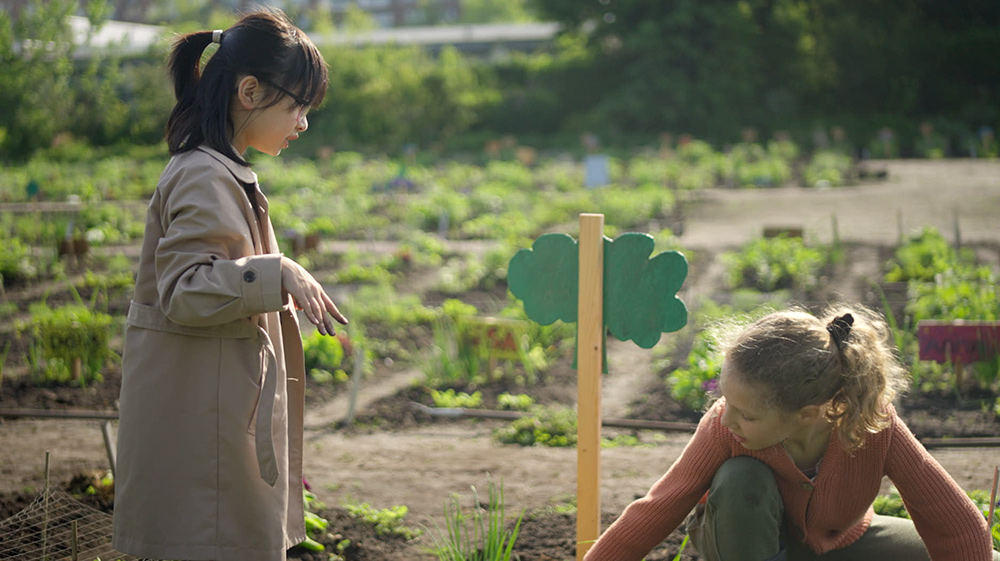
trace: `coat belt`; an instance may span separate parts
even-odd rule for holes
[[[263,328],[259,328],[261,347],[261,388],[248,431],[255,436],[255,446],[258,465],[261,478],[272,487],[276,484],[278,474],[277,460],[274,447],[272,428],[273,413],[278,377],[277,360],[267,332]]]

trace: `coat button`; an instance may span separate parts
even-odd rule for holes
[[[256,275],[254,271],[248,270],[243,273],[243,280],[246,282],[251,283],[249,282],[254,282],[256,278]]]
[[[810,483],[806,482],[801,483],[801,488],[806,491],[811,491],[814,489],[814,485]]]

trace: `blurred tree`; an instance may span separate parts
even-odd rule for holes
[[[323,54],[330,67],[330,84],[324,107],[310,114],[309,142],[394,151],[408,144],[428,145],[465,131],[479,119],[484,107],[497,102],[496,90],[484,83],[473,69],[471,63],[451,48],[443,49],[436,59],[418,47],[370,46],[362,48],[337,47],[324,49]]]
[[[73,47],[72,34],[66,19],[75,9],[75,2],[68,0],[54,0],[46,2],[35,0],[19,12],[19,17],[15,20],[8,12],[0,12],[0,81],[4,86],[0,91],[0,128],[5,129],[2,149],[4,154],[24,154],[48,145],[69,121],[73,111],[75,93],[70,80],[73,70],[70,57]]]
[[[745,126],[762,126],[798,116],[802,96],[812,84],[798,80],[805,73],[815,82],[818,70],[808,37],[807,3],[799,0],[678,0],[665,3],[653,0],[600,0],[583,4],[570,0],[534,0],[542,17],[556,18],[569,28],[586,31],[602,79],[593,83],[605,91],[594,109],[605,126],[634,130],[686,130],[710,136],[730,136]]]
[[[749,124],[765,131],[814,122],[833,122],[848,116],[874,130],[890,121],[916,128],[919,119],[936,116],[993,123],[998,119],[1000,68],[994,53],[1000,52],[1000,2],[989,0],[958,0],[946,3],[931,0],[624,0],[532,0],[541,17],[563,22],[565,29],[585,32],[595,59],[592,86],[601,90],[599,101],[590,109],[590,123],[629,130],[683,130],[709,136],[735,138],[735,131]]]

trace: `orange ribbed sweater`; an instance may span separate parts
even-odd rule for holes
[[[850,454],[845,451],[834,431],[816,478],[812,481],[803,474],[780,445],[757,451],[744,449],[720,422],[726,400],[720,399],[702,418],[694,435],[673,465],[652,487],[646,496],[633,502],[603,534],[586,555],[585,561],[638,561],[675,529],[708,490],[715,473],[725,460],[743,454],[759,459],[773,470],[784,504],[785,521],[802,542],[819,554],[851,544],[865,532],[874,513],[871,506],[880,489],[883,476],[888,476],[897,488],[933,561],[992,561],[992,546],[984,517],[959,486],[917,440],[893,409],[891,426],[868,437],[863,447]]]

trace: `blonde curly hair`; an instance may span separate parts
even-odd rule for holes
[[[769,314],[746,326],[723,344],[726,362],[731,364],[744,382],[761,388],[767,406],[789,414],[809,405],[829,404],[827,416],[835,425],[842,442],[848,450],[858,449],[864,444],[866,437],[887,427],[891,421],[890,405],[896,396],[908,388],[909,374],[899,361],[897,350],[891,338],[891,331],[882,316],[860,305],[828,307],[819,317],[799,308]]]

